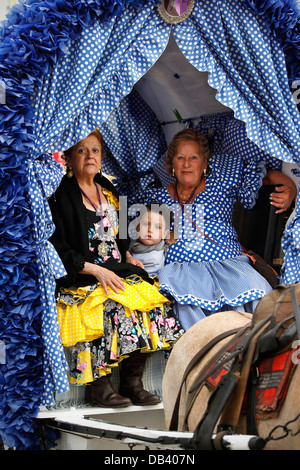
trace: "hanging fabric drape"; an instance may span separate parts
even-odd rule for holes
[[[234,0],[225,0],[221,2],[196,2],[191,16],[183,23],[173,26],[173,34],[178,45],[189,62],[199,70],[209,72],[209,84],[218,91],[216,98],[224,105],[234,110],[236,118],[247,123],[247,134],[261,149],[275,157],[285,161],[293,161],[300,162],[300,115],[290,92],[284,56],[276,40],[271,36],[262,20],[256,17],[250,8]]]
[[[137,92],[134,90],[120,101],[120,106],[113,111],[105,122],[100,125],[99,128],[110,151],[103,160],[102,165],[102,171],[107,174],[115,176],[115,183],[120,194],[128,196],[129,198],[144,188],[154,180],[154,173],[152,169],[156,162],[158,157],[166,151],[166,145],[164,135],[159,122],[155,115]]]
[[[256,15],[263,19],[263,23],[270,32],[277,40],[284,53],[289,83],[292,93],[299,97],[300,82],[299,37],[300,7],[299,0],[279,0],[275,2],[272,0],[242,0],[242,2],[249,6]],[[300,103],[298,99],[298,108],[300,112]]]
[[[169,28],[165,28],[157,14],[154,3],[150,2],[140,10],[129,8],[124,11],[120,17],[113,17],[108,21],[94,23],[83,31],[79,39],[71,43],[65,56],[57,65],[53,71],[45,78],[34,99],[33,104],[36,111],[34,124],[36,145],[32,155],[38,155],[43,152],[57,152],[68,148],[86,136],[94,129],[107,119],[112,110],[119,106],[120,100],[125,96],[129,94],[133,86],[157,60],[165,48],[168,40]]]
[[[48,240],[55,228],[53,223],[50,209],[46,200],[56,190],[61,180],[63,172],[61,165],[55,161],[52,155],[46,154],[36,159],[30,159],[28,165],[29,191],[31,210],[34,221],[33,230],[34,243],[37,256],[38,276],[38,282],[43,310],[42,323],[42,334],[44,346],[43,351],[44,391],[41,404],[53,404],[53,394],[56,390],[62,393],[70,388],[66,373],[68,366],[61,343],[56,311],[55,296],[56,279],[66,275],[64,267],[52,244]]]

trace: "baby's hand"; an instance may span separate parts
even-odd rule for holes
[[[140,267],[143,269],[144,269],[144,267],[143,263],[139,260],[135,258],[127,251],[126,254],[126,262]]]
[[[133,257],[132,256],[130,263],[137,266],[142,267],[140,268],[144,269],[144,267],[143,263],[139,260]]]

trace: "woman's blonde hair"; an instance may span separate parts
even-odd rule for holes
[[[192,129],[185,129],[178,132],[173,138],[169,145],[165,161],[165,167],[169,174],[172,174],[172,163],[176,152],[180,143],[188,140],[196,142],[202,150],[204,158],[208,160],[211,156],[211,151],[209,147],[208,139],[202,134],[198,130]]]
[[[105,151],[104,146],[103,136],[102,135],[98,129],[94,129],[87,137],[93,134],[98,140],[101,146],[101,159],[104,158]],[[73,149],[77,144],[74,145],[68,149],[63,151],[62,159],[63,157],[66,161],[66,159],[70,159],[72,157],[72,153]]]

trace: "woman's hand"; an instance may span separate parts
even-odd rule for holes
[[[167,237],[167,243],[168,245],[172,245],[172,244],[176,243],[177,240],[174,235],[174,232],[170,232],[169,237]]]
[[[275,192],[271,193],[270,198],[270,204],[279,209],[276,211],[276,215],[284,212],[289,208],[293,201],[296,195],[296,189],[290,186],[283,185],[275,188]]]
[[[144,267],[143,263],[139,260],[133,257],[129,251],[127,251],[126,254],[126,262],[140,267],[143,269],[144,269]]]
[[[297,195],[297,189],[292,179],[287,175],[277,170],[268,170],[266,175],[263,180],[263,184],[270,185],[281,185],[275,187],[275,192],[270,194],[270,204],[277,208],[276,215],[285,212],[290,206]]]
[[[89,274],[94,276],[102,285],[107,296],[108,294],[108,286],[116,293],[120,293],[120,290],[124,291],[126,287],[122,280],[123,279],[112,271],[108,269],[95,264],[90,263],[86,262],[82,271],[80,272],[83,274]]]
[[[96,277],[100,283],[101,283],[106,294],[107,296],[108,294],[108,287],[110,287],[114,292],[118,293],[125,290],[125,286],[121,278],[112,271],[103,267],[99,266],[99,271]]]

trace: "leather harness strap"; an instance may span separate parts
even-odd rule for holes
[[[297,332],[298,339],[300,340],[300,313],[297,298],[295,287],[295,285],[294,285],[290,287],[291,296],[292,300],[294,315],[296,324]]]
[[[240,416],[245,393],[247,387],[248,379],[250,371],[258,340],[269,327],[271,321],[269,321],[260,329],[256,333],[252,338],[243,360],[239,378],[238,383],[236,387],[224,409],[220,422],[220,428],[229,428],[227,427],[235,428],[237,427]]]
[[[246,376],[248,376],[256,346],[257,340],[269,326],[273,315],[270,315],[261,322],[253,329],[247,332],[240,342],[235,350],[227,357],[227,361],[234,359],[233,364],[227,374],[223,375],[216,389],[211,396],[209,402],[206,412],[196,427],[194,434],[194,441],[201,450],[213,450],[212,435],[218,420],[225,409],[226,413],[224,418],[226,422],[222,422],[224,427],[232,429],[236,426],[239,415],[239,411],[242,404],[242,400],[247,383]],[[234,400],[238,400],[237,404],[238,410],[234,410]],[[241,372],[246,364],[245,375]],[[199,386],[199,381],[194,387]],[[244,363],[246,357],[247,363]],[[241,377],[243,379],[240,384]],[[205,377],[200,380],[203,381]]]
[[[295,284],[284,290],[276,303],[275,313],[277,313],[281,303],[286,295],[287,295],[290,291],[293,309],[293,314],[284,318],[266,335],[262,339],[262,344],[258,344],[255,360],[250,371],[248,383],[247,414],[247,433],[249,434],[258,435],[258,431],[255,407],[257,383],[257,373],[256,368],[260,355],[264,355],[268,351],[274,354],[278,351],[284,351],[287,347],[289,348],[296,336],[300,340],[300,315],[295,286],[297,285]],[[283,327],[284,332],[278,338],[278,330]],[[294,318],[295,322],[286,326],[285,323],[289,323],[292,318]]]
[[[217,351],[207,364],[200,371],[194,380],[191,386],[188,391],[188,396],[186,402],[186,412],[185,414],[184,425],[187,430],[187,422],[190,411],[197,397],[200,392],[202,387],[208,378],[212,376],[218,368],[219,368],[223,365],[235,360],[236,357],[240,356],[241,350],[239,349],[235,349],[229,353],[228,352],[232,345],[241,344],[243,340],[249,332],[250,326],[246,325],[245,327],[241,327],[236,333],[233,338]]]

